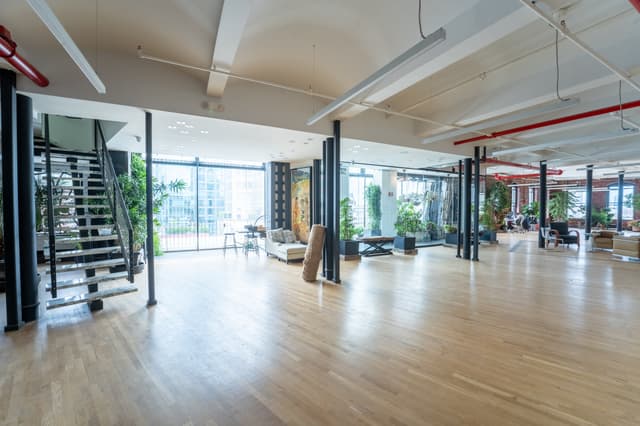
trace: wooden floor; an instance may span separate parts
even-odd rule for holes
[[[343,264],[344,286],[302,283],[299,266],[261,257],[210,252],[171,254],[157,259],[157,307],[145,308],[146,292],[105,300],[105,310],[92,315],[84,305],[48,312],[40,322],[0,337],[0,424],[86,424],[336,425],[365,424],[408,425],[430,424],[539,425],[571,424],[639,425],[640,415],[640,265],[612,260],[610,253],[577,253],[575,248],[542,251],[519,235],[502,236],[498,247],[482,247],[480,264],[456,259],[451,247],[423,248],[417,256],[385,256]]]

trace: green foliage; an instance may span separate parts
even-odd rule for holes
[[[539,212],[539,203],[538,201],[534,201],[526,205],[521,208],[521,213],[526,216],[537,216]]]
[[[164,254],[161,248],[160,242],[160,238],[158,232],[154,230],[153,235],[154,256],[161,256]]]
[[[415,209],[414,204],[409,202],[399,203],[397,219],[394,225],[397,235],[404,238],[409,233],[413,233],[423,231],[426,229],[421,219],[421,213]]]
[[[563,222],[567,220],[569,210],[574,209],[578,203],[578,199],[576,195],[570,192],[564,191],[552,193],[549,202],[549,208],[548,206],[549,213],[553,221],[561,221]]]
[[[636,211],[640,210],[640,194],[633,195],[631,194],[627,194],[625,198],[624,203],[625,207],[629,208],[633,207],[632,208]]]
[[[131,154],[131,175],[123,174],[118,177],[124,199],[129,213],[129,217],[132,225],[134,237],[134,245],[137,251],[143,246],[146,238],[146,170],[146,166],[145,162],[139,154]],[[154,214],[158,214],[163,204],[169,196],[169,192],[178,193],[186,188],[186,183],[180,179],[172,181],[167,184],[158,182],[154,177],[153,182],[153,210]],[[154,219],[154,223],[158,226],[160,225],[158,221]]]
[[[445,233],[457,233],[457,227],[453,225],[447,225],[449,224],[445,225],[444,224],[444,229]]]
[[[35,222],[36,232],[41,232],[44,228],[43,218],[46,211],[46,187],[40,184],[39,180],[34,178],[34,186],[35,208]]]
[[[381,189],[379,185],[369,184],[365,189],[365,196],[367,208],[368,216],[370,222],[369,226],[371,230],[380,230],[381,212]]]
[[[492,231],[495,231],[500,224],[502,224],[504,217],[510,206],[510,189],[502,181],[497,181],[488,188],[485,197],[483,213],[479,218],[485,229]]]
[[[597,210],[592,208],[591,223],[592,226],[601,226],[605,228],[610,224],[613,218],[613,213],[610,213],[610,208],[605,208]]]
[[[341,240],[352,240],[354,235],[356,234],[356,229],[354,226],[354,221],[352,209],[352,201],[348,198],[343,198],[340,202],[340,228],[339,232]]]

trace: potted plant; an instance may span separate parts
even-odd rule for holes
[[[379,185],[370,184],[365,187],[365,195],[369,224],[369,232],[370,236],[381,236],[381,228],[380,224],[381,220],[381,189]]]
[[[410,251],[415,249],[416,237],[411,235],[424,229],[424,225],[421,219],[421,214],[415,208],[414,204],[410,202],[405,202],[399,204],[397,219],[394,225],[397,235],[394,240],[394,248],[406,251]]]
[[[497,220],[494,205],[489,198],[485,198],[484,210],[480,217],[480,223],[483,228],[479,236],[482,241],[497,242]]]
[[[640,232],[640,220],[630,221],[631,230],[634,232]]]
[[[146,166],[145,162],[139,154],[131,154],[131,174],[121,174],[118,178],[123,197],[128,210],[129,216],[133,231],[134,269],[134,273],[139,273],[144,269],[143,258],[147,231],[146,220]],[[167,184],[158,182],[154,177],[153,184],[153,210],[154,214],[159,213],[163,204],[169,196],[170,192],[178,193],[186,188],[186,184],[183,180],[179,179],[172,181]],[[159,226],[160,224],[154,217],[154,222],[155,226]],[[153,253],[160,256],[161,252]]]
[[[577,197],[575,194],[565,191],[561,191],[551,194],[549,202],[549,214],[554,222],[567,222],[569,211],[575,208],[578,203]]]
[[[447,244],[457,244],[458,242],[457,231],[457,227],[453,225],[447,225],[449,224],[445,225],[444,224],[444,229],[445,234],[444,236],[446,245]]]
[[[430,240],[438,240],[439,238],[439,231],[438,227],[435,222],[429,221],[425,224],[426,232],[427,232]]]
[[[340,254],[345,256],[345,259],[353,258],[355,256],[359,256],[359,241],[353,240],[353,238],[356,234],[357,231],[354,225],[354,221],[352,209],[352,201],[348,198],[343,198],[340,202],[340,227],[339,231],[340,243]]]
[[[606,208],[597,210],[592,208],[591,223],[592,227],[597,228],[602,228],[606,229],[611,222],[613,218],[613,214],[611,213],[609,208]]]

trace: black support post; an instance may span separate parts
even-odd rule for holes
[[[539,200],[539,216],[538,221],[540,229],[538,235],[538,248],[545,248],[545,241],[542,230],[546,225],[547,196],[547,166],[546,161],[540,161],[540,177]]]
[[[322,186],[321,181],[322,177],[321,166],[321,160],[313,160],[312,173],[312,223],[315,224],[322,224],[322,192],[321,190]]]
[[[20,148],[17,153],[18,167],[18,185],[20,189],[18,198],[19,222],[20,265],[21,287],[22,317],[23,322],[30,322],[38,319],[39,307],[38,289],[40,278],[37,269],[36,238],[35,229],[34,179],[33,172],[34,168],[33,111],[31,98],[23,95],[17,95],[17,141]]]
[[[326,179],[327,171],[328,143],[326,139],[325,139],[322,144],[321,178],[320,191],[321,189],[321,210],[320,223],[326,227],[327,221],[327,190]],[[323,248],[322,265],[322,276],[326,278],[327,274],[327,253],[326,246],[327,242],[326,231],[325,232],[325,247]]]
[[[324,253],[326,261],[324,275],[326,280],[334,281],[334,263],[335,258],[334,253],[334,239],[336,234],[335,223],[335,208],[334,203],[335,199],[334,192],[335,187],[334,182],[335,171],[334,170],[334,138],[327,138],[326,145],[324,163],[325,184],[324,187],[325,191],[324,206],[325,214],[324,214],[326,230],[325,247]]]
[[[618,190],[617,209],[616,232],[622,232],[623,228],[623,214],[624,192],[624,172],[620,171],[618,175]]]
[[[593,165],[588,165],[586,172],[586,201],[585,210],[586,208],[585,217],[585,233],[588,239],[591,232],[592,210],[592,199],[593,177]]]
[[[459,160],[458,167],[458,178],[457,211],[457,252],[456,257],[461,258],[462,232],[462,183],[463,176],[462,175],[463,164],[462,160]]]
[[[146,179],[146,204],[147,226],[146,252],[147,258],[148,284],[148,297],[147,306],[152,306],[157,304],[155,293],[155,275],[154,262],[153,239],[153,179],[152,156],[153,148],[152,125],[152,114],[149,112],[145,112],[145,139]]]
[[[471,223],[471,200],[472,166],[472,159],[467,157],[464,161],[464,186],[463,190],[464,194],[463,211],[464,211],[463,218],[464,229],[463,236],[463,258],[469,260],[471,257],[471,234],[472,230]],[[474,238],[479,238],[476,234]]]
[[[3,201],[2,210],[4,225],[4,262],[6,286],[5,293],[7,323],[6,321],[5,331],[14,331],[19,329],[22,321],[20,259],[18,223],[19,223],[18,204],[17,153],[17,113],[16,76],[14,72],[6,69],[0,69],[0,116],[2,155],[2,197]]]
[[[474,194],[473,201],[474,205],[473,214],[473,232],[474,236],[473,241],[473,256],[472,260],[477,261],[479,260],[479,208],[480,178],[480,147],[476,146],[474,149]]]
[[[333,168],[334,174],[333,178],[334,190],[334,220],[333,251],[334,276],[333,280],[336,284],[341,282],[340,273],[339,233],[340,225],[340,180],[341,166],[340,162],[341,152],[341,122],[338,120],[334,120],[333,125],[334,134],[333,153]]]

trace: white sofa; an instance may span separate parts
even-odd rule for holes
[[[285,242],[274,241],[273,236],[273,232],[278,230],[270,231],[266,231],[265,248],[266,253],[286,262],[297,260],[303,260],[307,246],[298,242],[285,243]]]

